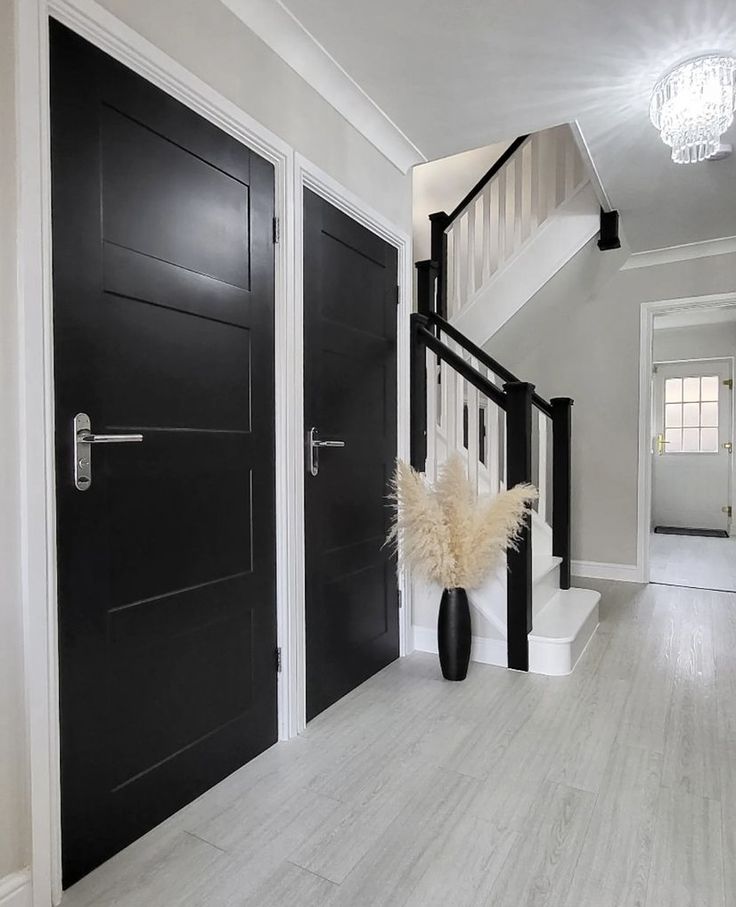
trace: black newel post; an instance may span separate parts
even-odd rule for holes
[[[426,347],[419,333],[419,327],[426,327],[427,322],[425,316],[418,314],[412,314],[411,322],[410,379],[411,383],[410,394],[410,455],[412,467],[417,471],[424,472],[426,465],[427,384],[426,361]]]
[[[531,516],[528,512],[516,552],[509,549],[507,557],[507,642],[508,668],[529,671],[528,636],[532,629],[532,559]],[[530,483],[532,479],[532,397],[534,385],[524,382],[510,382],[503,387],[507,395],[506,422],[506,435],[507,485],[509,489],[520,483]]]
[[[429,216],[431,224],[431,259],[437,270],[437,301],[436,312],[443,318],[447,319],[447,239],[445,231],[450,222],[450,218],[446,212],[437,212]]]
[[[553,542],[553,555],[561,557],[560,574],[560,588],[570,589],[571,555],[571,418],[573,401],[569,398],[552,398],[550,402],[553,410],[553,513],[552,520]]]

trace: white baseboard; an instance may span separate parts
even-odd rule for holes
[[[571,565],[571,574],[576,577],[612,580],[635,583],[645,583],[641,568],[635,564],[622,564],[582,561],[572,560]]]
[[[31,873],[29,869],[23,869],[0,878],[0,907],[31,907],[32,903]]]
[[[505,667],[507,666],[507,649],[505,640],[479,637],[472,637],[471,648],[471,661]],[[437,629],[422,627],[413,625],[414,650],[436,654],[438,653],[437,640]]]

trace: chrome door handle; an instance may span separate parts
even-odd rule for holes
[[[90,432],[80,431],[77,436],[79,443],[89,444],[110,443],[120,443],[143,442],[143,434],[117,434],[113,435],[95,434]]]
[[[319,448],[341,448],[345,447],[345,441],[336,439],[328,440],[318,440],[318,431],[316,427],[312,427],[308,433],[309,471],[312,476],[317,476],[319,472]]]
[[[92,485],[91,450],[90,446],[94,444],[125,443],[138,443],[143,441],[143,434],[96,434],[91,431],[91,424],[89,416],[85,413],[78,413],[74,419],[74,477],[76,490],[85,491]]]

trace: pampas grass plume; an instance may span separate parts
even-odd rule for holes
[[[466,476],[462,458],[454,453],[442,466],[434,488],[424,477],[402,461],[398,461],[393,483],[394,517],[389,539],[399,551],[401,559],[419,575],[446,588],[476,588],[482,584],[490,571],[502,558],[508,547],[514,547],[518,542],[527,510],[538,495],[534,487],[527,484],[518,485],[495,496],[477,496]]]

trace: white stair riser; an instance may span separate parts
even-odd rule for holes
[[[585,648],[595,632],[599,622],[599,608],[597,604],[572,641],[562,643],[554,640],[530,639],[529,644],[529,672],[552,676],[563,676],[571,673]]]
[[[560,589],[559,581],[560,573],[560,569],[558,565],[533,586],[532,601],[532,605],[533,615],[536,615],[552,598]]]

